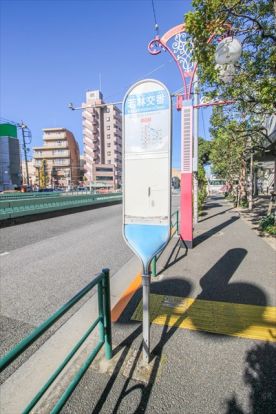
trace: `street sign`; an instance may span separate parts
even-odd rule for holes
[[[171,102],[169,90],[159,81],[149,79],[138,82],[129,89],[124,99],[123,106],[123,228],[124,237],[128,245],[141,260],[143,267],[143,356],[145,362],[149,363],[150,337],[150,324],[149,314],[150,284],[149,265],[154,256],[164,248],[170,237],[171,199]]]
[[[124,205],[123,218],[123,231],[126,242],[143,263],[143,273],[147,274],[150,261],[166,244],[170,235],[170,216],[171,212],[170,201],[171,175],[171,100],[169,92],[163,84],[155,80],[143,80],[133,85],[126,94],[123,104],[124,128],[123,151],[123,201]]]

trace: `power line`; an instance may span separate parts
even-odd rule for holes
[[[149,76],[155,72],[163,68],[167,65],[173,62],[173,57],[166,62],[158,66],[149,72],[146,73],[142,76],[141,76],[134,81],[126,85],[116,92],[110,95],[108,95],[104,98],[106,99],[120,95],[123,90],[125,91],[127,89],[134,83],[140,80]]]
[[[157,22],[156,13],[154,4],[154,0],[151,0],[152,5],[153,17],[154,15],[155,29],[156,35],[159,35],[159,26]]]

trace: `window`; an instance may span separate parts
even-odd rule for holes
[[[109,156],[111,156],[111,151],[108,151],[107,154]]]
[[[108,130],[110,130],[110,126],[108,124],[107,129]]]
[[[113,170],[113,168],[105,167],[96,167],[96,171],[103,172],[112,172]]]
[[[106,111],[108,113],[110,113],[110,108],[107,108]]]
[[[111,147],[111,143],[107,143],[107,147]]]
[[[108,160],[107,163],[110,164],[111,164],[111,160]]]
[[[96,181],[113,181],[113,176],[96,176]]]
[[[107,134],[107,139],[110,139],[111,135],[109,134]]]
[[[110,117],[108,117],[107,116],[106,121],[110,121]]]

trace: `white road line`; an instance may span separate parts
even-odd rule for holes
[[[0,252],[0,256],[4,256],[9,254],[9,252],[2,252],[1,254]]]

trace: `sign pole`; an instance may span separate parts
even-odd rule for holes
[[[142,276],[143,298],[143,359],[145,363],[149,363],[150,355],[150,313],[149,309],[150,299],[150,275],[148,274],[143,274]]]
[[[152,259],[163,250],[170,238],[171,206],[171,98],[168,89],[160,82],[153,79],[146,79],[135,84],[127,91],[123,104],[123,233],[126,243],[140,259],[142,267],[143,317],[143,337],[142,342],[144,363],[148,364],[150,360],[150,274],[149,267]]]

